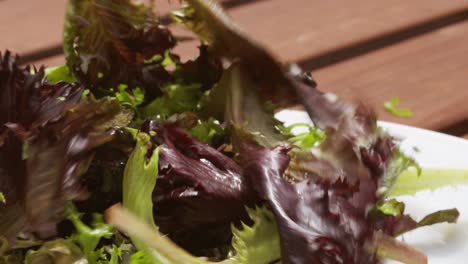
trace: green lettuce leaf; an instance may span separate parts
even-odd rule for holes
[[[277,128],[284,136],[288,137],[288,141],[297,146],[303,149],[315,147],[322,142],[325,138],[325,133],[319,129],[306,123],[296,123],[286,127],[282,125],[278,125]],[[298,133],[293,133],[293,128],[303,127],[307,129],[307,131]]]
[[[119,229],[125,232],[145,245],[148,249],[136,254],[135,259],[135,263],[147,263],[150,254],[148,250],[154,255],[156,255],[163,261],[155,263],[172,264],[184,263],[203,264],[217,263],[224,264],[264,264],[276,261],[280,258],[279,237],[276,227],[276,223],[272,213],[265,208],[249,209],[248,212],[254,223],[252,226],[243,225],[242,229],[232,228],[234,236],[232,244],[233,248],[232,257],[220,262],[213,262],[209,261],[204,258],[198,258],[193,256],[175,244],[169,239],[161,234],[153,224],[145,223],[135,215],[126,209],[116,205],[106,211],[107,219]]]
[[[46,68],[45,71],[45,76],[49,82],[54,83],[54,84],[59,82],[62,81],[70,83],[76,82],[77,80],[76,79],[70,71],[67,65],[61,65],[59,66]]]
[[[145,117],[157,117],[165,119],[174,114],[184,112],[197,110],[199,102],[202,96],[201,85],[197,84],[185,84],[173,83],[167,85],[162,88],[163,96],[157,98],[142,109],[143,115]]]
[[[135,136],[137,142],[135,148],[129,158],[125,167],[123,182],[123,203],[124,207],[134,214],[144,223],[154,229],[157,229],[153,216],[153,208],[152,193],[155,186],[158,173],[158,168],[159,148],[155,149],[147,161],[147,155],[150,139],[149,135],[144,133],[140,133]],[[152,263],[166,263],[164,258],[159,255],[159,253],[151,249],[138,237],[129,235],[138,250],[145,251],[146,257],[151,259]]]
[[[93,221],[91,226],[87,226],[81,219],[81,215],[76,209],[73,204],[69,203],[66,209],[66,213],[67,219],[72,222],[76,230],[77,231],[70,236],[70,241],[72,241],[79,245],[84,255],[90,263],[98,263],[99,261],[106,260],[107,258],[104,252],[104,248],[96,249],[101,239],[105,238],[109,239],[115,234],[111,225],[104,223],[103,216],[99,214],[93,214]]]
[[[281,258],[280,251],[279,237],[274,216],[272,212],[264,207],[259,207],[255,209],[246,208],[248,213],[253,222],[253,226],[250,226],[243,224],[241,229],[237,229],[234,225],[232,228],[233,235],[232,246],[235,252],[233,257],[220,263],[244,264],[260,264],[271,263]]]
[[[216,119],[212,118],[207,119],[206,121],[198,120],[197,124],[188,131],[192,137],[193,137],[207,144],[212,145],[213,142],[215,138],[223,135],[224,134],[224,130]]]
[[[194,257],[180,248],[167,238],[160,234],[153,218],[153,210],[152,193],[154,189],[158,172],[158,159],[159,149],[154,150],[149,159],[147,154],[150,142],[149,135],[142,133],[136,134],[137,144],[125,167],[123,190],[123,205],[128,211],[113,206],[108,213],[108,220],[130,236],[139,251],[132,258],[135,263],[145,263],[149,260],[153,263],[211,263],[205,259]],[[234,236],[232,243],[233,250],[232,257],[222,263],[268,263],[279,258],[279,239],[274,218],[271,212],[264,208],[246,210],[253,222],[252,226],[243,224],[241,230],[233,225],[232,230]],[[131,215],[129,220],[124,217],[115,217],[115,210]],[[148,243],[149,236],[152,242]],[[156,242],[157,246],[153,247]]]
[[[385,102],[384,104],[384,108],[390,113],[396,116],[403,117],[410,117],[414,115],[413,111],[411,109],[403,108],[398,108],[399,98],[396,96],[395,96],[391,98],[391,100]]]

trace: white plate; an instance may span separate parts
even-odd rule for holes
[[[441,209],[456,208],[460,211],[460,216],[457,224],[440,224],[421,228],[407,234],[402,237],[406,242],[426,253],[430,264],[461,264],[468,263],[468,186],[463,185],[456,188],[447,187],[432,191],[422,191],[413,196],[399,196],[398,200],[405,202],[407,212],[416,219],[420,219],[427,214]],[[402,140],[401,147],[404,152],[414,157],[423,168],[461,168],[468,169],[468,140],[463,139],[427,130],[382,121],[378,123],[392,135]],[[311,122],[305,111],[284,110],[275,116],[287,125],[300,122]],[[414,147],[420,150],[415,152]],[[388,261],[387,263],[397,263]]]

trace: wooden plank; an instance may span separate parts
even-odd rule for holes
[[[266,45],[284,61],[296,61],[342,47],[436,17],[448,14],[467,7],[468,0],[453,0],[449,1],[431,0],[415,0],[411,1],[401,0],[382,1],[362,0],[355,1],[337,0],[326,1],[314,0],[272,0],[264,1],[232,0],[228,2],[251,3],[247,5],[239,5],[231,4],[230,14],[250,35]],[[0,1],[0,49],[8,48],[23,54],[60,45],[62,33],[63,16],[65,7],[65,0],[46,0],[36,1],[16,0]],[[167,0],[156,1],[161,15],[170,8]],[[169,1],[173,5],[177,5],[179,1]]]
[[[449,1],[431,0],[415,0],[411,1],[403,0],[378,1],[366,0],[353,1],[339,0],[322,1],[316,0],[270,0],[270,1],[254,3],[245,8],[240,7],[230,10],[230,14],[234,19],[248,34],[261,42],[268,47],[284,61],[298,61],[338,49],[381,35],[402,29],[437,17],[446,15],[468,7],[468,0],[453,0]]]
[[[341,96],[373,106],[378,112],[381,119],[437,130],[442,130],[455,124],[462,123],[468,119],[468,105],[466,101],[468,94],[468,21],[466,21],[400,43],[332,66],[317,70],[313,74],[322,90],[333,92]],[[410,118],[402,118],[391,115],[383,110],[383,103],[393,96],[399,96],[402,107],[408,107],[414,111],[415,115]],[[468,132],[468,126],[465,131],[459,135]]]

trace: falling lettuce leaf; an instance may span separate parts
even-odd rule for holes
[[[111,120],[120,110],[118,103],[111,100],[81,100],[83,88],[77,84],[70,84],[63,82],[52,84],[45,79],[43,69],[35,70],[28,66],[23,68],[18,66],[17,59],[7,51],[4,56],[0,56],[0,133],[0,189],[8,203],[4,206],[0,204],[0,233],[13,240],[19,231],[36,232],[39,236],[48,237],[56,234],[56,225],[62,218],[66,200],[83,199],[87,195],[81,185],[80,178],[87,169],[92,158],[94,148],[111,140],[112,136],[103,125],[107,121]]]
[[[384,104],[384,108],[390,113],[396,116],[403,117],[412,117],[414,113],[413,112],[412,110],[404,108],[398,108],[399,99],[397,96],[393,96],[390,101],[386,101]]]
[[[118,1],[104,0],[69,0],[64,29],[64,49],[68,66],[79,81],[92,91],[95,96],[109,95],[109,88],[117,89],[119,84],[127,84],[130,90],[139,87],[144,90],[148,99],[152,99],[159,95],[159,87],[172,78],[158,61],[149,61],[157,55],[162,55],[175,45],[175,40],[169,31],[158,23],[157,19],[150,8],[142,4],[135,4],[129,0]]]

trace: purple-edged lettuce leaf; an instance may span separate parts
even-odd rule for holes
[[[196,254],[202,254],[204,249],[216,248],[222,245],[228,245],[231,239],[230,224],[248,219],[245,206],[253,203],[252,192],[240,174],[240,168],[232,159],[214,148],[195,139],[174,124],[169,123],[159,124],[154,121],[150,121],[143,125],[142,131],[149,133],[151,131],[157,133],[151,140],[157,145],[161,145],[159,157],[159,171],[158,182],[153,195],[153,199],[155,206],[155,220],[161,231],[167,234],[180,245]]]
[[[0,123],[0,191],[5,195],[6,203],[0,205],[0,233],[9,239],[14,239],[19,231],[31,232],[44,237],[55,234],[55,225],[63,218],[64,203],[68,200],[85,198],[87,194],[80,184],[80,177],[86,171],[93,156],[93,149],[112,139],[111,135],[106,132],[106,122],[110,120],[121,110],[118,102],[107,100],[80,100],[83,89],[80,85],[61,82],[52,84],[45,80],[43,69],[36,70],[30,67],[21,68],[17,64],[17,59],[8,52],[0,58],[0,100],[1,104]]]
[[[331,180],[322,178],[310,178],[297,182],[291,182],[284,178],[283,175],[290,161],[288,154],[289,149],[284,147],[266,148],[258,144],[251,135],[237,128],[234,133],[234,145],[238,152],[242,168],[244,173],[260,198],[270,206],[275,215],[280,236],[282,263],[376,263],[378,260],[375,254],[367,250],[366,245],[372,238],[372,231],[362,210],[351,203],[351,197],[357,191],[356,185],[349,184],[346,179]]]
[[[67,9],[64,32],[64,48],[68,66],[80,81],[96,95],[105,95],[110,88],[117,89],[119,84],[125,84],[132,89],[138,87],[144,90],[148,98],[154,98],[160,94],[159,87],[173,78],[155,57],[163,57],[166,51],[175,46],[175,39],[165,27],[160,25],[150,7],[140,4],[135,4],[129,0],[116,1],[106,0],[92,0],[88,1],[70,0]]]

